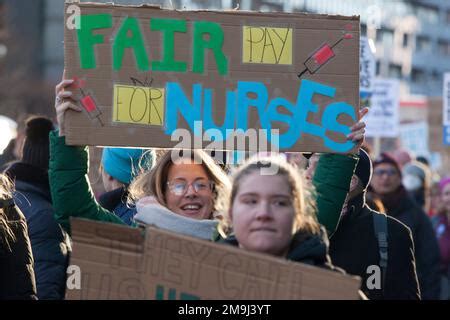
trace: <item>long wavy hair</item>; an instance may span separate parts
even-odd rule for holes
[[[201,150],[180,150],[174,160],[174,151],[166,151],[158,160],[155,167],[150,171],[145,172],[141,174],[130,184],[129,191],[129,202],[134,203],[143,197],[148,196],[154,196],[160,204],[166,207],[166,203],[165,194],[167,186],[168,177],[168,173],[171,166],[180,161],[186,161],[197,163],[203,167],[207,174],[209,179],[214,182],[213,197],[213,218],[221,218],[221,214],[218,211],[217,200],[219,194],[228,193],[230,188],[230,183],[229,179],[222,169],[220,168],[208,154]]]
[[[8,216],[8,210],[10,210],[10,206],[4,204],[0,210],[0,249],[3,250],[11,251],[10,243],[15,241],[15,237],[9,225]],[[0,173],[0,202],[5,203],[12,198],[12,193],[14,189],[13,184],[9,178],[5,175]]]
[[[232,229],[232,225],[229,213],[242,182],[246,177],[253,173],[264,174],[263,169],[269,167],[275,171],[275,175],[284,177],[290,189],[292,202],[295,212],[292,234],[302,231],[308,234],[315,234],[319,233],[320,229],[316,214],[315,193],[313,187],[305,179],[303,173],[279,156],[272,156],[261,158],[251,158],[234,172],[232,178],[232,185],[230,194],[222,193],[220,200],[221,210],[226,213],[220,224],[219,231],[223,237],[230,233]]]

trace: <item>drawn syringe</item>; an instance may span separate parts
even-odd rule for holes
[[[332,45],[326,43],[319,47],[304,63],[305,69],[298,74],[299,78],[308,71],[313,74],[322,66],[335,56],[333,49],[336,46],[344,39],[350,39],[353,37],[351,34],[347,33]]]
[[[103,122],[102,122],[100,117],[101,113],[99,109],[98,109],[94,100],[91,95],[88,94],[86,95],[81,87],[79,87],[82,97],[80,100],[81,103],[84,108],[88,113],[88,114],[91,119],[95,118],[99,121],[101,126],[104,126]]]

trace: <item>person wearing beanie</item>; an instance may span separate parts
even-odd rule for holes
[[[414,247],[410,230],[403,224],[397,220],[387,216],[368,207],[366,203],[366,192],[372,176],[372,163],[370,158],[364,150],[360,148],[359,155],[359,160],[352,178],[350,188],[337,229],[330,239],[330,255],[334,264],[351,274],[362,277],[361,289],[370,300],[415,300],[420,299],[420,292],[417,279],[414,255]],[[380,244],[382,237],[387,234],[387,242]],[[386,227],[377,227],[381,218],[381,223]]]
[[[131,225],[136,211],[135,207],[127,203],[128,195],[128,187],[132,180],[136,176],[142,171],[150,170],[153,166],[155,157],[155,152],[151,149],[121,148],[104,148],[102,154],[101,166],[102,180],[106,192],[99,197],[99,204],[104,208],[115,213],[126,225]]]
[[[382,154],[379,158],[374,161],[374,168],[371,189],[382,201],[388,215],[397,219],[409,227],[412,233],[414,243],[417,272],[421,293],[422,299],[427,300],[432,300],[439,299],[440,293],[439,265],[440,261],[439,248],[430,219],[423,210],[408,193],[403,184],[402,179],[402,172],[400,167],[394,159],[386,154]]]
[[[49,160],[49,132],[54,129],[53,123],[49,118],[40,116],[33,116],[26,120],[25,137],[22,152],[22,158],[8,167],[4,173],[15,182],[15,192],[13,196],[16,204],[26,217],[31,246],[34,259],[34,268],[37,290],[37,297],[42,300],[53,299],[63,299],[65,295],[66,271],[71,248],[69,236],[60,226],[55,219],[50,191],[48,174]]]

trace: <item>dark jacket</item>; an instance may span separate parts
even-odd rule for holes
[[[399,204],[395,207],[387,210],[388,214],[408,226],[411,230],[414,242],[417,274],[420,287],[421,295],[422,299],[427,300],[432,300],[439,299],[440,295],[440,278],[439,274],[440,262],[440,255],[438,243],[430,219],[426,214],[406,192],[401,192],[396,202]]]
[[[420,299],[420,292],[416,272],[414,252],[414,246],[410,230],[402,223],[391,217],[387,217],[388,251],[388,261],[386,271],[386,277],[380,281],[381,289],[373,288],[369,289],[367,285],[367,279],[375,274],[367,268],[374,265],[379,266],[380,258],[378,240],[374,230],[374,215],[382,214],[371,209],[364,203],[365,193],[359,195],[349,202],[347,212],[342,218],[335,233],[330,239],[330,255],[334,264],[342,268],[349,273],[362,277],[361,289],[370,300],[391,299],[399,300],[414,299]]]
[[[129,225],[133,225],[133,218],[136,213],[136,207],[132,205],[127,203],[128,191],[126,188],[123,187],[107,192],[101,195],[98,202],[104,208],[115,213],[125,224]]]
[[[9,244],[0,242],[0,300],[33,300],[37,299],[36,294],[36,287],[33,266],[33,257],[29,240],[26,221],[24,216],[18,207],[16,207],[11,199],[11,205],[2,208],[8,220],[8,227],[10,228],[15,239],[10,239]]]
[[[34,269],[36,278],[37,292],[38,299],[63,299],[65,294],[66,276],[66,271],[68,264],[69,254],[71,250],[69,237],[54,218],[54,211],[51,200],[47,171],[43,169],[19,162],[12,165],[5,173],[15,182],[15,188],[14,199],[17,205],[25,215],[28,227],[28,231],[34,258]]]

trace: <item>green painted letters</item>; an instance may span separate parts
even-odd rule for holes
[[[91,69],[96,68],[96,62],[94,50],[94,44],[104,43],[104,37],[101,35],[93,35],[92,31],[96,29],[109,28],[112,26],[112,18],[111,14],[94,14],[90,15],[80,15],[80,28],[77,30],[79,47],[81,68],[86,69]]]
[[[149,61],[146,53],[145,48],[143,37],[141,32],[137,18],[128,17],[124,19],[124,20],[115,38],[113,46],[113,66],[114,70],[120,70],[122,66],[122,62],[124,54],[126,48],[133,48],[137,64],[139,70],[144,71],[149,70]],[[132,34],[131,36],[127,36],[130,31]]]
[[[228,74],[228,63],[227,58],[222,51],[222,48],[224,40],[224,34],[220,25],[214,22],[200,21],[196,21],[194,24],[193,55],[193,72],[198,73],[203,73],[204,69],[204,57],[205,49],[212,49],[216,62],[219,74],[224,75]],[[204,34],[209,34],[209,40],[204,39]]]
[[[206,21],[193,21],[193,38],[192,43],[193,51],[192,73],[204,73],[205,63],[205,53],[207,49],[211,50],[215,60],[219,75],[228,75],[228,60],[222,49],[224,42],[224,34],[221,26],[217,23]],[[134,17],[124,17],[113,41],[112,49],[113,71],[121,70],[126,49],[132,49],[136,60],[138,71],[150,71],[150,62],[146,50],[144,38],[139,23],[139,19]],[[175,61],[175,32],[180,32],[187,35],[187,25],[186,20],[151,18],[150,23],[150,30],[162,32],[162,59],[158,61],[152,61],[151,68],[156,71],[187,72],[187,61]],[[93,69],[97,67],[94,46],[105,42],[104,35],[92,33],[97,29],[112,28],[113,24],[112,14],[98,14],[80,15],[80,27],[77,31],[80,57],[80,64],[82,69]]]
[[[163,32],[163,40],[162,61],[152,61],[152,70],[161,71],[165,71],[186,72],[187,68],[186,62],[178,61],[174,61],[174,33],[179,32],[186,33],[187,28],[185,20],[164,19],[152,18],[150,24],[151,30],[158,31],[158,30]]]

